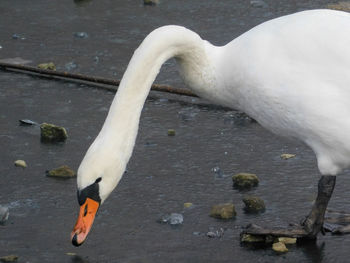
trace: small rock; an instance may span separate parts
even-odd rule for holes
[[[233,182],[235,187],[243,189],[246,188],[250,188],[258,185],[259,181],[258,177],[254,174],[248,173],[238,173],[232,177]]]
[[[23,120],[19,120],[21,126],[22,125],[35,125],[39,124],[35,122],[28,119],[21,119]]]
[[[163,216],[159,221],[160,223],[164,223],[172,225],[179,225],[183,223],[183,215],[178,213],[171,213],[170,215],[168,214]]]
[[[16,160],[14,163],[15,166],[18,167],[26,168],[27,166],[26,162],[23,160]]]
[[[187,202],[185,203],[184,204],[184,208],[189,208],[193,206],[193,203]]]
[[[281,242],[276,242],[278,243],[273,243],[272,248],[273,250],[277,252],[282,253],[288,252],[288,250],[285,245],[285,244]]]
[[[74,35],[75,37],[80,38],[88,38],[88,34],[85,32],[75,32]]]
[[[230,219],[237,215],[236,214],[236,213],[234,204],[230,203],[226,203],[224,204],[220,204],[212,206],[210,214],[211,217],[222,219]]]
[[[41,140],[44,142],[62,142],[66,140],[68,136],[66,131],[64,127],[57,126],[53,124],[43,123],[40,125],[41,133]]]
[[[0,224],[3,225],[5,224],[8,219],[9,215],[9,208],[6,206],[4,206],[0,205]]]
[[[65,69],[68,71],[70,71],[77,68],[78,67],[76,63],[72,61],[65,64]]]
[[[16,255],[7,255],[9,256],[4,256],[0,258],[0,261],[5,262],[12,262],[17,261],[19,257]]]
[[[64,165],[57,168],[53,169],[49,171],[46,171],[46,175],[49,177],[67,178],[71,178],[76,176],[76,175],[75,171],[74,171],[67,166],[65,165]]]
[[[293,154],[289,154],[285,153],[286,154],[282,154],[280,155],[281,159],[287,160],[291,158],[293,158],[297,155]]]
[[[264,1],[260,0],[251,0],[250,3],[251,6],[254,7],[260,8],[265,7],[267,7],[267,5]]]
[[[56,67],[54,63],[52,62],[48,62],[50,63],[44,63],[38,64],[38,66],[37,67],[41,69],[48,70],[54,70],[55,72],[56,68]]]
[[[66,255],[71,256],[76,256],[77,254],[73,252],[67,252]]]
[[[168,129],[168,133],[167,131],[168,136],[175,136],[176,133],[174,129]]]
[[[158,4],[159,4],[159,0],[144,0],[144,5],[147,5],[154,6]]]
[[[342,11],[350,12],[350,2],[338,2],[340,3],[329,4],[328,3],[327,8],[330,9]]]
[[[297,240],[297,238],[283,237],[278,237],[278,242],[281,242],[285,244],[296,244]]]
[[[241,242],[246,243],[256,243],[265,242],[265,238],[263,236],[247,234],[242,234],[241,237]]]
[[[248,213],[255,213],[264,212],[265,210],[265,205],[264,201],[260,198],[256,196],[248,196],[244,197],[242,201],[243,201],[245,205],[244,210]]]

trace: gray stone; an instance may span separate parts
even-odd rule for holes
[[[273,250],[277,252],[282,253],[288,252],[288,250],[284,243],[280,242],[276,242],[278,243],[273,243],[272,248]]]
[[[250,188],[258,185],[259,184],[259,180],[258,178],[255,174],[247,173],[239,173],[235,175],[232,178],[234,185],[234,187],[242,189]]]
[[[234,204],[230,203],[223,203],[225,204],[220,204],[212,206],[210,214],[210,216],[215,218],[222,219],[230,219],[235,217],[236,215],[236,213]]]
[[[68,166],[64,165],[57,168],[53,169],[49,171],[46,171],[46,175],[49,177],[63,178],[63,179],[75,177],[76,176],[76,172],[69,168]]]
[[[244,210],[248,213],[255,213],[264,212],[265,210],[265,205],[264,201],[260,198],[256,196],[245,196],[242,201],[245,205]]]
[[[41,140],[44,142],[62,142],[66,140],[68,136],[66,131],[64,127],[57,126],[53,124],[43,123],[40,125],[41,133]]]

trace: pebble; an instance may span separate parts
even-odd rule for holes
[[[76,172],[68,167],[67,165],[64,165],[57,168],[51,169],[53,170],[46,171],[46,175],[49,177],[66,178],[71,178],[76,176]]]
[[[287,160],[295,157],[297,155],[293,154],[291,154],[285,153],[280,155],[281,159]]]
[[[88,34],[85,32],[75,32],[74,35],[75,37],[80,38],[88,38]]]
[[[278,242],[281,242],[285,244],[296,244],[297,240],[297,238],[283,237],[278,237]]]
[[[27,166],[26,162],[23,160],[16,160],[14,163],[15,166],[18,167],[26,168]]]
[[[169,137],[170,136],[175,136],[176,133],[174,129],[168,129],[167,133]]]
[[[0,258],[0,261],[5,262],[13,262],[17,261],[19,257],[16,255],[7,255],[9,256],[4,256]]]
[[[246,188],[250,188],[258,185],[259,181],[258,177],[254,174],[248,173],[239,173],[235,175],[232,178],[234,184],[234,188],[235,187],[243,189]]]
[[[49,63],[44,63],[38,64],[38,66],[37,67],[41,69],[47,70],[51,70],[55,71],[56,69],[56,67],[54,63],[52,62],[47,62]]]
[[[8,219],[9,215],[9,208],[6,206],[4,206],[0,205],[0,224],[3,225],[5,224]]]
[[[276,242],[278,243],[273,243],[272,248],[273,250],[277,252],[282,253],[288,252],[288,250],[284,243],[280,242]]]
[[[237,213],[236,213],[234,204],[230,203],[223,203],[225,204],[220,204],[212,206],[210,214],[210,216],[215,218],[222,219],[230,219],[236,216]]]
[[[245,205],[244,210],[248,213],[255,213],[264,212],[265,210],[265,205],[264,201],[260,198],[256,196],[245,196],[242,201]]]
[[[193,203],[187,202],[185,203],[184,204],[184,208],[189,208],[193,206]]]
[[[66,140],[68,136],[66,131],[64,127],[57,126],[53,124],[43,123],[40,125],[41,133],[41,140],[44,142],[62,142]]]
[[[159,223],[164,223],[172,225],[179,225],[183,223],[183,215],[178,213],[171,213],[170,215],[168,214],[164,215],[159,221],[161,222]]]

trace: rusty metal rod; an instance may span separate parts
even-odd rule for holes
[[[35,73],[41,75],[48,77],[57,77],[67,79],[80,80],[100,84],[116,86],[119,86],[121,80],[116,80],[99,77],[73,73],[50,70],[43,69],[30,66],[22,65],[18,64],[4,63],[0,62],[0,70],[6,70],[10,71],[23,72],[27,74]],[[195,97],[199,97],[187,89],[175,88],[168,85],[152,84],[151,90],[181,95]],[[109,90],[118,90],[115,88],[110,88],[112,89],[106,88]]]

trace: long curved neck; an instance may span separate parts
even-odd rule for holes
[[[194,90],[204,83],[212,81],[211,75],[207,72],[204,74],[199,71],[207,69],[209,64],[206,50],[210,44],[204,41],[195,33],[182,27],[176,26],[167,26],[155,30],[147,36],[140,46],[135,52],[122,79],[117,93],[110,108],[108,115],[101,131],[93,144],[90,148],[87,155],[90,153],[104,151],[103,156],[108,151],[115,156],[122,167],[125,167],[132,153],[137,134],[140,116],[143,106],[152,84],[160,70],[162,64],[170,58],[175,57],[180,65],[180,69],[184,72],[183,76]]]

